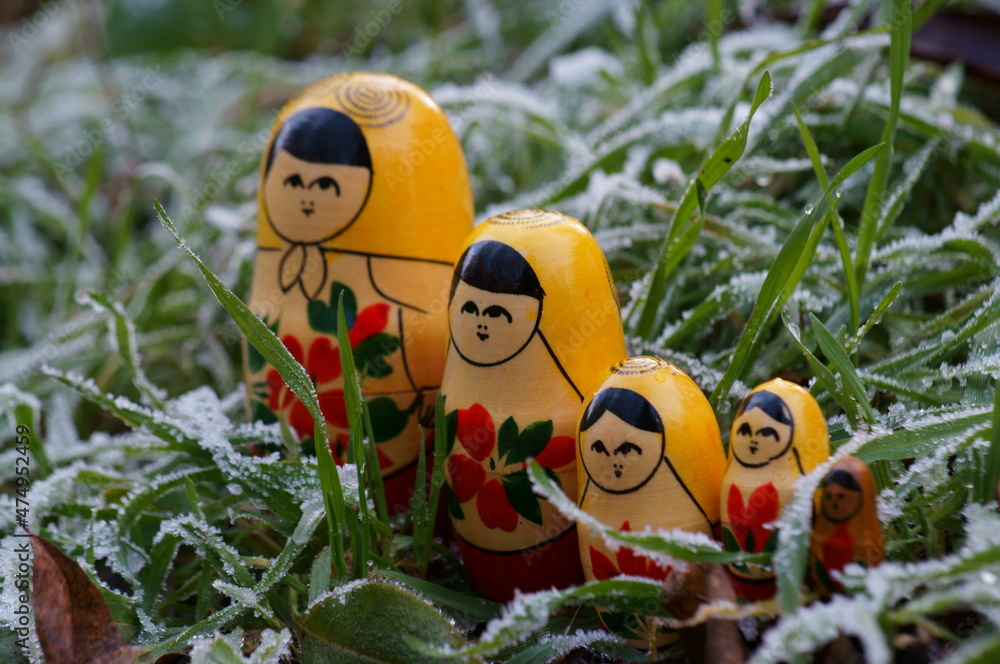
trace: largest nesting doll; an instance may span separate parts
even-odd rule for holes
[[[449,509],[459,551],[477,589],[492,600],[507,601],[517,589],[527,592],[582,582],[575,525],[533,492],[524,464],[532,456],[556,478],[567,495],[576,496],[575,433],[583,396],[608,373],[612,364],[625,356],[623,330],[614,287],[604,255],[587,228],[571,217],[543,210],[525,210],[499,215],[480,225],[469,238],[454,271],[449,309],[450,341],[442,386],[452,434],[447,465]]]
[[[720,490],[726,463],[719,427],[710,404],[694,381],[672,364],[654,357],[633,357],[618,364],[590,398],[580,420],[578,440],[578,484],[580,508],[604,524],[624,531],[650,528],[679,529],[712,537],[719,524]],[[601,535],[581,526],[579,537],[582,563],[587,580],[603,580],[621,575],[642,576],[663,581],[672,570],[623,546],[612,552]],[[677,639],[677,633],[657,626],[645,617],[599,610],[598,614],[605,628],[627,638],[637,647],[650,649],[664,647]]]
[[[290,101],[279,113],[263,156],[259,190],[258,248],[249,305],[275,332],[312,378],[331,433],[331,449],[338,464],[347,461],[348,427],[337,338],[337,305],[342,296],[352,352],[371,413],[377,455],[391,513],[406,509],[413,488],[419,447],[418,425],[433,426],[433,406],[442,375],[447,344],[447,298],[453,264],[473,222],[473,201],[461,148],[441,108],[420,87],[391,75],[364,72],[337,76],[319,82]],[[313,419],[275,371],[251,347],[246,354],[246,375],[254,418],[283,417],[303,440],[312,436]]]
[[[791,497],[797,480],[829,457],[830,447],[828,431],[821,409],[809,392],[797,384],[781,379],[773,379],[754,388],[739,406],[731,428],[728,466],[723,480],[721,500],[722,541],[726,550],[756,553],[773,551],[777,543],[777,532],[769,525],[778,519],[781,510]],[[772,597],[776,589],[773,569],[740,563],[729,567],[737,593],[745,599],[755,601]]]

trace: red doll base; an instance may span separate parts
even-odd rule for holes
[[[574,526],[558,537],[533,548],[516,552],[500,553],[487,551],[470,544],[455,533],[453,537],[466,568],[478,592],[489,599],[500,602],[513,600],[515,589],[528,593],[556,588],[560,589],[583,583],[584,577],[580,562],[577,532]]]
[[[742,577],[733,574],[731,570],[727,570],[733,585],[734,589],[738,596],[750,602],[754,602],[766,600],[773,598],[776,592],[776,583],[774,578],[769,578],[757,579]]]

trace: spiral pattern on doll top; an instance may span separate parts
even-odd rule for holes
[[[662,359],[646,356],[637,356],[629,358],[618,363],[611,368],[614,373],[626,375],[640,375],[662,370],[668,370],[674,367]]]
[[[365,128],[382,128],[393,124],[404,118],[410,109],[411,101],[409,93],[402,89],[396,89],[348,79],[334,89],[334,96],[345,112],[359,125]]]
[[[490,223],[499,225],[516,226],[522,226],[528,228],[534,228],[558,225],[564,223],[568,218],[559,213],[540,209],[528,209],[507,212],[496,216],[491,219]]]

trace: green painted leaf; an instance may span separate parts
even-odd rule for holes
[[[512,416],[501,425],[498,435],[498,450],[501,458],[505,457],[508,464],[525,462],[528,458],[536,456],[542,452],[552,437],[553,424],[551,420],[530,423],[519,435],[517,425]]]
[[[763,552],[768,553],[772,553],[776,550],[778,542],[778,531],[775,530],[771,532],[767,539],[763,548]]]
[[[742,550],[742,549],[735,535],[732,530],[724,526],[721,530],[723,546],[726,551],[737,552]]]
[[[518,432],[518,427],[512,415],[506,419],[501,425],[497,433],[498,454],[502,459],[513,450],[517,446]]]
[[[428,602],[402,587],[379,581],[364,581],[359,584],[336,589],[294,622],[294,628],[299,645],[301,661],[313,664],[342,664],[360,662],[397,664],[447,660],[438,659],[428,660],[426,655],[413,650],[409,642],[414,640],[440,647],[460,648],[466,644],[465,639],[444,615]]]
[[[442,488],[442,492],[444,493],[447,507],[450,516],[458,520],[465,520],[464,510],[463,510],[454,492],[449,485],[445,484]]]
[[[307,306],[307,313],[310,327],[316,331],[334,335],[337,334],[337,303],[343,291],[345,319],[348,329],[352,328],[356,318],[357,306],[356,299],[351,289],[340,282],[333,282],[330,287],[330,296],[327,302],[320,300],[311,300]]]
[[[399,409],[392,397],[377,397],[368,402],[368,408],[371,415],[372,431],[375,443],[381,443],[394,439],[406,428],[410,415],[408,411]]]
[[[386,359],[398,350],[401,344],[399,337],[384,333],[377,333],[363,340],[352,350],[358,370],[364,375],[376,379],[383,378],[392,374],[393,368]]]
[[[454,446],[457,434],[457,418],[458,420],[457,410],[453,410],[446,415],[445,419],[446,425],[445,440],[446,450],[445,455],[450,454]]]
[[[541,505],[538,496],[533,492],[531,481],[525,469],[503,476],[501,480],[505,494],[508,500],[518,513],[525,518],[537,524],[542,525]]]

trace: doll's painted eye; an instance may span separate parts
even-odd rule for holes
[[[765,427],[757,432],[758,437],[759,436],[765,437],[769,436],[778,441],[779,437],[775,429],[771,427]]]
[[[512,323],[512,316],[504,307],[497,305],[492,305],[483,311],[483,315],[493,318],[498,318],[502,316],[506,317],[508,323]]]
[[[591,444],[591,449],[596,452],[608,456],[610,456],[609,452],[604,444],[602,440],[598,440]]]
[[[304,188],[304,184],[299,174],[292,174],[285,179],[283,183],[286,186],[288,186],[300,188]]]
[[[751,436],[752,432],[750,425],[745,421],[738,429],[737,434],[743,436]]]
[[[322,190],[328,190],[331,188],[335,188],[337,196],[340,196],[340,190],[339,186],[335,180],[327,175],[322,177],[318,178],[311,183],[309,187],[310,189],[317,185]]]
[[[461,309],[461,313],[467,313],[477,315],[479,314],[478,308],[476,304],[470,300],[463,304]]]
[[[634,452],[640,455],[642,454],[642,449],[637,445],[629,441],[625,441],[614,450],[616,455],[620,454],[623,456],[628,456],[629,454]]]

